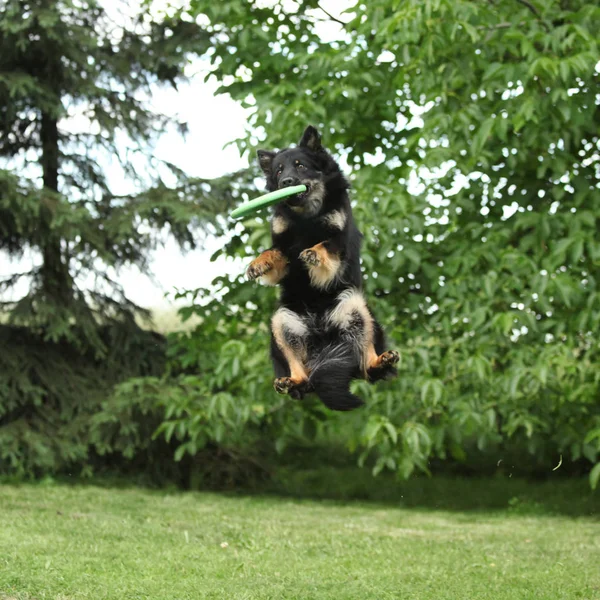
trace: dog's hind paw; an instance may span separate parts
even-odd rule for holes
[[[298,382],[289,377],[281,377],[274,380],[274,388],[278,394],[287,394],[296,399],[302,399],[308,390],[307,382],[305,381]]]
[[[376,357],[378,358],[369,365],[367,373],[367,379],[371,382],[378,381],[384,379],[388,379],[397,375],[396,366],[400,359],[400,356],[398,352],[393,350],[389,350]]]
[[[396,365],[399,361],[400,357],[398,352],[394,350],[389,350],[379,355],[379,366],[383,367],[386,366],[391,366]]]

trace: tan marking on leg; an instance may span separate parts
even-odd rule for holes
[[[366,374],[373,356],[377,356],[374,349],[374,329],[373,318],[367,307],[366,302],[362,294],[359,290],[351,288],[344,291],[338,296],[338,304],[331,312],[328,317],[329,321],[343,329],[347,329],[351,322],[354,314],[358,314],[361,318],[363,323],[363,335],[361,339],[356,341],[360,342],[361,365],[361,370],[366,379]]]
[[[336,210],[324,216],[323,219],[329,226],[342,230],[346,224],[347,216],[345,212],[338,210]]]
[[[299,338],[304,338],[308,332],[306,325],[296,313],[284,308],[279,308],[273,316],[272,321],[272,329],[275,340],[282,352],[287,362],[290,369],[290,378],[296,385],[308,379],[308,375],[304,364],[306,361],[306,347],[304,344],[299,348],[292,347],[286,340],[286,331]]]
[[[366,360],[367,370],[373,368],[377,368],[379,365],[379,357],[376,352],[373,344],[371,342],[367,349]]]
[[[247,277],[252,280],[260,278],[261,282],[267,285],[273,286],[277,285],[286,274],[288,269],[288,262],[284,255],[279,250],[273,249],[269,249],[260,254],[249,266],[246,272]]]
[[[278,235],[286,231],[289,225],[288,221],[283,216],[277,215],[279,216],[275,216],[272,222],[272,234]]]
[[[321,289],[325,289],[333,283],[339,272],[342,264],[339,256],[329,253],[322,242],[308,249],[302,251],[299,257],[307,266],[311,283],[315,287]]]

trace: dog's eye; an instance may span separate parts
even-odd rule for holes
[[[299,169],[305,169],[305,166],[303,164],[299,163],[297,165],[298,170]]]

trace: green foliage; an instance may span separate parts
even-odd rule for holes
[[[477,3],[465,0],[383,1],[356,4],[334,19],[311,0],[267,6],[262,2],[192,0],[169,26],[173,35],[160,37],[163,25],[152,26],[149,38],[125,36],[118,63],[105,63],[129,95],[136,86],[123,72],[130,46],[140,52],[141,81],[171,81],[153,60],[194,21],[206,24],[194,33],[198,52],[206,52],[222,90],[252,109],[247,136],[238,142],[241,151],[255,151],[257,134],[266,148],[293,143],[308,121],[322,128],[326,145],[340,157],[352,180],[356,219],[365,234],[363,260],[366,293],[402,357],[399,379],[372,387],[356,382],[356,390],[367,402],[366,408],[348,415],[331,414],[312,398],[300,403],[277,396],[271,388],[272,373],[268,361],[268,320],[275,304],[275,292],[235,278],[218,277],[210,291],[188,292],[189,306],[182,314],[201,318],[195,332],[171,336],[167,375],[124,383],[96,417],[95,442],[98,451],[131,457],[156,451],[148,439],[167,444],[181,462],[216,447],[250,457],[260,446],[271,452],[335,440],[375,473],[389,470],[403,476],[435,470],[442,460],[476,470],[508,462],[524,472],[589,470],[592,488],[598,484],[600,445],[600,349],[595,338],[600,324],[600,296],[597,278],[600,254],[596,231],[599,223],[600,115],[598,104],[600,8],[591,2],[513,2]],[[149,194],[121,199],[107,193],[97,176],[92,187],[109,200],[78,204],[82,188],[65,204],[63,192],[44,175],[45,188],[4,173],[0,178],[1,248],[17,254],[24,247],[39,248],[54,274],[49,280],[71,283],[55,258],[58,239],[80,244],[64,232],[73,231],[104,263],[113,266],[141,260],[153,239],[131,225],[172,223],[171,205],[152,208],[165,197],[159,183]],[[234,225],[216,256],[248,260],[270,245],[267,223],[258,216]],[[132,120],[110,101],[98,124],[112,133],[121,126],[134,139],[151,137],[150,121]],[[2,84],[14,97],[35,99],[41,139],[48,95],[37,94],[26,81],[8,77]],[[252,187],[253,170],[244,173],[221,208],[226,209]],[[89,232],[106,221],[109,251]],[[65,296],[65,286],[40,286],[44,298]],[[8,40],[20,31],[16,12],[7,22]],[[41,144],[42,171],[52,172],[51,156]],[[64,333],[70,308],[55,322],[57,335]],[[185,213],[176,237],[190,242]],[[22,306],[28,314],[40,314],[46,302]],[[9,115],[15,140],[24,122]],[[201,182],[198,189],[214,196]]]
[[[356,218],[365,235],[363,262],[366,292],[402,356],[399,380],[372,388],[358,383],[359,393],[368,400],[367,410],[344,418],[334,415],[319,423],[319,432],[336,428],[361,461],[370,460],[375,473],[387,468],[407,477],[415,468],[427,472],[430,460],[441,459],[472,465],[485,454],[494,462],[509,459],[531,470],[548,472],[564,457],[562,470],[597,462],[600,450],[598,388],[600,381],[600,351],[595,337],[600,323],[600,296],[597,279],[600,254],[596,233],[599,222],[600,114],[598,104],[600,8],[592,2],[475,3],[464,0],[357,3],[341,14],[342,26],[311,0],[265,8],[259,3],[190,1],[190,12],[203,15],[215,49],[211,56],[214,76],[224,82],[221,89],[252,108],[248,137],[238,141],[241,150],[252,150],[257,142],[249,132],[265,133],[264,147],[285,146],[310,122],[323,128],[325,144],[343,158],[353,182]],[[235,280],[218,279],[214,297],[191,309],[207,319],[196,335],[180,340],[186,349],[178,356],[189,365],[205,360],[204,341],[235,339],[248,347],[248,356],[267,351],[266,325],[274,294]],[[269,245],[267,226],[261,219],[250,219],[237,228],[222,254],[248,259]],[[235,395],[240,410],[254,401],[254,393],[241,388]],[[313,410],[311,403],[293,406],[300,415]],[[242,364],[239,378],[242,382],[251,373]],[[590,481],[595,486],[600,472],[595,466]]]
[[[150,1],[133,11],[126,2],[108,5],[92,0],[8,0],[0,4],[0,259],[32,257],[33,269],[0,279],[0,311],[15,328],[0,332],[0,470],[26,474],[38,474],[88,463],[90,419],[116,383],[134,375],[158,374],[164,359],[162,344],[138,328],[136,315],[149,316],[127,298],[115,276],[122,267],[135,265],[142,273],[149,273],[149,253],[171,236],[184,249],[197,247],[207,233],[222,232],[221,212],[234,204],[249,185],[247,172],[213,180],[189,179],[174,166],[153,158],[153,142],[164,129],[178,127],[184,134],[185,125],[152,110],[150,98],[160,86],[176,86],[186,80],[185,70],[190,60],[211,48],[204,29],[173,11],[162,13]],[[129,181],[132,193],[120,196],[110,186],[107,169]],[[106,9],[125,11],[118,23]],[[26,283],[27,292],[19,298],[15,286]]]
[[[91,446],[91,422],[115,384],[130,377],[156,375],[164,371],[165,343],[161,336],[138,330],[124,331],[122,327],[104,327],[97,332],[100,338],[111,351],[100,361],[91,350],[86,353],[64,341],[59,343],[44,341],[26,328],[0,325],[0,474],[9,474],[21,477],[36,477],[50,473],[67,472],[74,474],[89,473],[95,461]]]

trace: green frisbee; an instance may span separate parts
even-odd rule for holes
[[[240,206],[231,212],[230,216],[235,219],[240,218],[266,207],[275,204],[283,198],[285,198],[306,191],[307,187],[304,185],[298,185],[279,189],[256,198]]]

